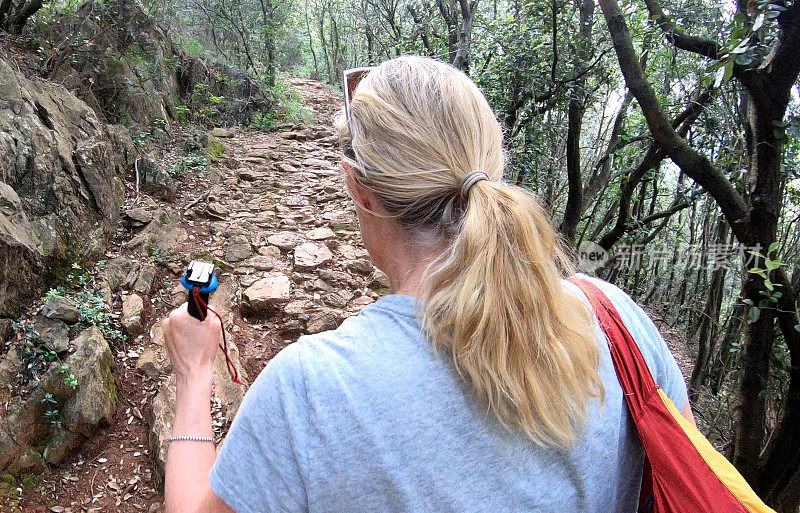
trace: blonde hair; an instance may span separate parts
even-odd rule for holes
[[[489,409],[505,427],[519,429],[534,442],[547,447],[572,446],[586,424],[590,397],[604,398],[604,388],[598,373],[599,353],[591,315],[582,300],[564,291],[560,278],[571,271],[570,261],[547,215],[530,192],[502,181],[505,164],[501,127],[482,93],[464,73],[448,65],[429,58],[406,56],[387,61],[369,72],[359,85],[351,102],[351,119],[349,126],[342,115],[337,122],[342,136],[351,146],[358,182],[375,193],[383,208],[407,229],[409,236],[423,244],[438,241],[448,248],[427,268],[420,325],[436,346],[448,349],[462,378],[472,386],[481,405]],[[485,171],[490,179],[476,182],[464,195],[460,194],[463,177],[474,171]]]

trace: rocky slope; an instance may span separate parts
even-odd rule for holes
[[[191,258],[216,262],[221,269],[220,286],[211,301],[221,312],[232,346],[232,356],[249,384],[273,355],[300,335],[334,328],[346,317],[355,314],[389,288],[385,276],[373,268],[358,236],[356,219],[338,170],[339,154],[330,119],[342,100],[319,83],[299,79],[292,81],[314,113],[312,122],[273,133],[215,130],[229,154],[219,165],[183,174],[176,185],[174,202],[168,205],[137,190],[129,181],[119,228],[106,254],[106,266],[97,278],[110,294],[115,313],[128,334],[127,340],[113,342],[114,370],[119,399],[110,423],[82,445],[79,452],[46,471],[43,486],[34,491],[24,491],[19,505],[25,511],[44,511],[55,506],[57,511],[159,511],[163,504],[160,491],[167,437],[174,413],[174,387],[164,349],[160,319],[187,297],[177,280]],[[212,405],[215,432],[221,441],[247,387],[232,384],[220,355],[216,363]],[[163,156],[165,167],[179,157],[169,154]]]
[[[173,121],[183,121],[189,118],[205,124],[247,124],[256,113],[271,108],[270,98],[252,77],[231,67],[211,63],[190,54],[172,40],[152,16],[148,15],[137,0],[112,0],[107,2],[86,2],[73,13],[39,29],[38,39],[52,43],[41,48],[38,67],[43,74],[73,91],[109,123],[121,123],[144,131],[169,130]]]
[[[0,318],[14,317],[42,292],[43,284],[55,274],[62,272],[64,263],[95,257],[103,253],[109,236],[115,226],[124,197],[121,177],[134,165],[134,151],[130,136],[124,127],[102,123],[92,109],[61,86],[42,80],[25,78],[11,63],[0,56]]]

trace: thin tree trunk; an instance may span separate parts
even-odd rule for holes
[[[727,275],[727,268],[723,265],[712,271],[712,278],[698,331],[698,353],[690,380],[690,399],[695,400],[698,389],[705,383],[709,375],[711,365],[711,356],[715,351],[723,293],[724,282]],[[728,239],[728,226],[724,219],[718,218],[715,234],[715,242],[723,248]]]

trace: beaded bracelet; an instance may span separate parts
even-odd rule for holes
[[[190,436],[172,436],[167,439],[167,442],[180,441],[191,441],[210,442],[214,442],[214,437]]]

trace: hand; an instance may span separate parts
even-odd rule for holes
[[[222,326],[220,321],[216,316],[210,315],[202,322],[190,315],[187,310],[187,303],[183,303],[180,307],[172,311],[168,317],[163,322],[163,328],[166,346],[173,369],[177,377],[210,376],[212,366],[216,356],[221,337]]]

